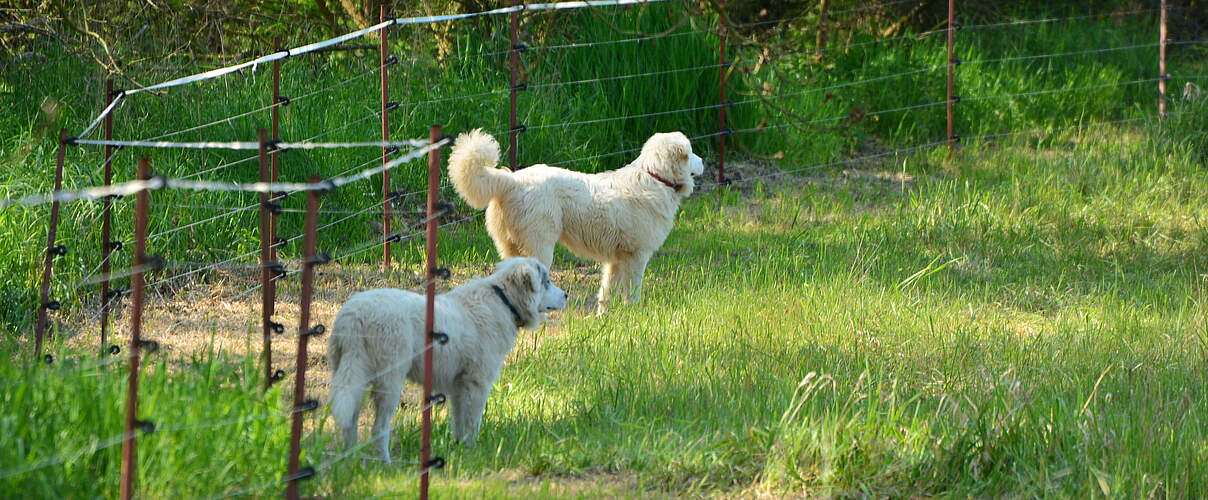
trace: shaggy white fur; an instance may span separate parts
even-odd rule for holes
[[[476,438],[487,399],[521,327],[531,329],[538,327],[548,312],[566,307],[566,293],[550,282],[548,268],[532,258],[514,258],[500,262],[491,276],[477,279],[435,298],[435,331],[448,334],[448,344],[434,346],[434,391],[445,394],[450,405],[453,436],[470,446]],[[389,448],[391,421],[399,405],[405,377],[421,384],[424,370],[420,355],[424,352],[424,296],[400,289],[374,289],[355,294],[344,303],[334,322],[328,352],[333,374],[330,400],[332,415],[348,447],[358,441],[357,419],[363,394],[370,388],[376,411],[372,437],[377,441],[385,461],[390,462]]]
[[[576,254],[603,263],[603,274],[597,300],[599,313],[605,312],[611,294],[619,294],[632,301],[640,300],[643,275],[650,258],[662,245],[672,228],[680,202],[694,190],[694,177],[703,173],[703,161],[692,152],[690,141],[680,132],[655,134],[646,141],[637,159],[621,169],[595,174],[586,174],[546,165],[536,165],[514,172],[498,168],[499,146],[493,137],[478,129],[458,136],[449,159],[449,174],[455,189],[472,207],[486,210],[486,225],[501,257],[530,256],[551,267],[555,244],[559,242]]]

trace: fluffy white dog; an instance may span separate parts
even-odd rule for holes
[[[453,437],[470,446],[477,436],[486,402],[507,355],[514,346],[519,328],[534,329],[542,323],[546,312],[566,307],[567,294],[550,281],[547,267],[532,258],[514,258],[500,262],[491,276],[477,279],[438,296],[435,303],[435,331],[448,334],[448,343],[434,346],[434,391],[445,394],[450,404]],[[391,421],[399,405],[405,377],[422,384],[423,370],[425,299],[422,295],[399,289],[375,289],[357,293],[348,299],[337,314],[329,341],[328,354],[333,373],[330,405],[333,417],[343,436],[346,447],[358,441],[357,419],[363,394],[371,387],[376,412],[372,435],[380,447],[384,461],[390,462],[389,448]]]
[[[449,174],[457,193],[473,207],[486,210],[486,225],[501,257],[527,256],[536,258],[548,267],[552,265],[555,244],[559,242],[576,254],[603,263],[603,274],[598,295],[598,313],[605,313],[610,296],[615,292],[635,302],[640,299],[643,274],[651,257],[661,246],[671,230],[680,202],[694,191],[694,177],[703,173],[703,162],[692,150],[689,140],[680,132],[655,134],[646,141],[637,159],[621,169],[595,174],[586,174],[546,165],[536,165],[514,172],[498,168],[499,146],[493,137],[478,129],[458,137],[449,158]]]

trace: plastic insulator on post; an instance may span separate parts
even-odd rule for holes
[[[315,468],[311,466],[301,467],[298,472],[291,476],[287,476],[283,482],[289,482],[298,480],[305,479],[312,477],[316,474]]]
[[[67,254],[67,247],[64,245],[57,245],[49,248],[49,253],[54,256],[63,256]]]
[[[958,66],[962,64],[962,61],[958,58],[951,58],[949,62],[954,66]]]
[[[145,420],[135,420],[134,422],[136,427],[144,434],[150,434],[156,432],[156,426],[153,421]]]
[[[279,204],[271,202],[266,202],[261,204],[262,208],[268,211],[273,214],[279,214],[282,212],[282,208]]]
[[[150,255],[144,255],[142,259],[143,265],[146,269],[153,270],[161,270],[166,267],[166,260],[160,256]]]
[[[286,199],[290,193],[285,191],[277,191],[272,193],[272,200],[279,200]]]
[[[959,103],[961,100],[960,96],[958,96],[954,95],[953,97],[952,95],[952,103]]]
[[[271,247],[274,248],[282,248],[288,244],[288,240],[282,237],[274,237],[274,241]]]
[[[115,89],[109,93],[109,97],[111,97],[115,98],[124,96],[126,92],[124,89]]]
[[[271,331],[277,334],[283,334],[285,331],[285,326],[281,323],[270,321],[269,323],[269,327]]]
[[[436,217],[443,217],[451,214],[455,211],[455,207],[451,202],[440,200],[442,201],[438,201],[434,204],[434,208],[436,211]]]
[[[115,344],[108,346],[107,352],[111,355],[116,355],[120,353],[121,351],[121,347]]]
[[[950,137],[950,140],[955,143],[959,143],[961,140],[961,136],[957,135],[954,135]]]
[[[285,276],[286,272],[284,265],[279,262],[274,261],[264,262],[263,267],[267,269],[272,273],[279,277]]]
[[[451,275],[451,271],[446,267],[436,267],[433,271],[434,276],[440,279],[445,280],[450,279]]]
[[[315,399],[307,399],[299,405],[295,407],[294,412],[298,412],[311,411],[315,410],[319,408],[319,401]]]
[[[1160,78],[1161,80],[1166,81],[1170,80],[1172,77],[1172,75],[1168,73],[1161,75]]]
[[[436,393],[428,396],[427,401],[429,404],[434,405],[444,404],[447,400],[446,394],[442,393]]]
[[[44,361],[48,364],[53,364],[56,359],[53,354],[46,354],[44,357]]]
[[[522,124],[520,124],[515,127],[511,129],[511,132],[521,133],[526,131],[527,129],[526,125]]]
[[[106,300],[112,300],[120,297],[129,292],[125,289],[111,289],[106,292],[105,297]]]
[[[326,332],[325,326],[320,324],[321,325],[316,325],[303,332],[302,331],[302,336],[312,336],[321,335]]]
[[[388,57],[385,61],[386,66],[387,65],[391,65],[396,64],[400,61],[399,60],[396,56],[393,55]],[[390,19],[393,20],[393,18]]]
[[[312,258],[305,262],[313,266],[323,265],[328,263],[332,260],[330,254],[324,253],[319,253]]]
[[[437,456],[429,460],[425,465],[427,469],[440,469],[446,466],[446,460],[442,457]]]
[[[386,238],[384,241],[390,243],[396,243],[401,241],[402,235],[399,233],[395,233]]]
[[[430,335],[438,344],[444,345],[449,342],[449,335],[443,332],[431,332]]]
[[[318,194],[325,194],[334,191],[337,187],[333,181],[329,180],[324,180],[319,183],[320,187],[315,190]]]
[[[288,148],[279,147],[282,141],[278,139],[275,139],[264,142],[267,151],[275,152],[276,151],[284,151]]]
[[[529,50],[529,46],[525,43],[522,42],[517,44],[512,47],[512,50],[518,52],[526,52]]]
[[[110,241],[108,246],[111,251],[118,251],[124,248],[123,242],[119,241]]]
[[[277,101],[280,106],[286,106],[290,105],[292,101],[290,97],[284,96],[278,96]]]
[[[56,311],[61,309],[62,305],[59,301],[55,300],[51,300],[43,304],[43,307],[48,310]]]
[[[68,137],[67,137],[63,140],[63,144],[68,145],[77,145],[77,143],[78,137],[72,136]]]
[[[960,23],[953,23],[953,29],[958,31],[963,28],[962,24]]]
[[[397,146],[390,146],[386,148],[385,152],[387,155],[396,154],[400,152],[400,148]]]
[[[400,104],[396,101],[389,101],[386,103],[385,110],[387,111],[391,111],[399,108]]]
[[[514,89],[512,90],[519,91],[524,91],[528,90],[528,86],[526,81],[523,83],[518,84],[512,88]]]
[[[721,131],[721,135],[726,136],[732,135],[734,134],[734,130],[732,128],[726,127]]]
[[[719,182],[719,186],[729,186],[733,184],[733,179],[729,178],[724,178]]]
[[[270,384],[284,379],[286,375],[285,371],[281,369],[277,369],[270,378]]]
[[[159,343],[153,340],[143,340],[141,338],[137,346],[140,350],[148,353],[152,353],[158,351],[159,347]]]

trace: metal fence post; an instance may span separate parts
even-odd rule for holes
[[[272,336],[277,327],[272,318],[275,312],[275,283],[276,275],[283,271],[275,262],[273,251],[273,217],[279,206],[273,201],[271,192],[260,192],[259,196],[260,206],[259,215],[261,299],[262,349],[262,357],[264,365],[264,388],[268,388],[274,380],[272,366]],[[271,182],[269,154],[269,146],[265,129],[258,129],[259,147],[259,182]]]
[[[511,47],[509,58],[510,78],[509,76],[510,89],[509,112],[509,168],[513,171],[517,170],[517,154],[519,130],[516,117],[519,68],[519,52],[522,48],[519,42],[518,31],[519,10],[513,10],[510,14],[510,37]],[[512,0],[511,4],[514,9],[520,5],[519,0]]]
[[[429,472],[433,463],[431,455],[431,433],[433,366],[433,343],[435,339],[435,319],[434,312],[435,294],[435,281],[437,276],[436,255],[437,245],[438,211],[443,209],[438,207],[440,158],[440,149],[432,149],[429,153],[428,176],[426,240],[426,273],[425,340],[425,348],[423,356],[423,407],[421,424],[420,499],[427,500],[429,487]],[[434,144],[441,140],[441,125],[432,125],[430,132],[430,142]]]
[[[946,104],[947,126],[948,160],[954,158],[955,143],[957,139],[954,132],[954,69],[957,62],[954,56],[954,45],[956,25],[955,22],[955,0],[948,0],[947,58],[947,89],[946,93],[947,97]]]
[[[294,391],[294,403],[292,414],[290,449],[285,497],[289,500],[299,499],[298,481],[314,475],[315,471],[312,467],[300,468],[301,437],[303,429],[303,411],[318,408],[317,401],[307,400],[305,392],[305,379],[308,360],[307,357],[308,341],[311,336],[323,333],[325,328],[321,325],[310,326],[311,303],[313,292],[314,266],[321,262],[316,258],[316,232],[319,192],[311,189],[307,194],[307,206],[304,239],[304,255],[302,263],[300,301],[300,313]],[[310,179],[310,184],[317,184],[322,179],[313,175]]]
[[[40,294],[35,327],[35,358],[41,358],[44,339],[49,325],[48,310],[57,310],[60,306],[59,302],[50,300],[50,284],[53,271],[53,262],[55,257],[66,252],[65,247],[56,245],[57,229],[60,213],[60,204],[58,200],[54,200],[51,205],[51,210],[40,290]],[[61,190],[66,147],[67,141],[66,129],[60,129],[56,167],[54,178],[54,188],[56,192]]]
[[[381,98],[381,130],[383,142],[389,142],[388,97],[388,71],[387,67],[388,53],[388,27],[379,31],[380,46]],[[390,170],[385,170],[382,174],[382,219],[383,223],[382,234],[385,241],[383,249],[383,270],[390,267],[392,253],[391,234],[391,216],[390,212],[392,199],[390,177]],[[388,161],[389,148],[383,144],[382,153],[382,164],[386,165]],[[380,22],[386,22],[386,5],[382,4],[380,8]]]
[[[131,327],[129,351],[130,356],[124,439],[122,449],[120,496],[124,500],[133,498],[135,476],[137,469],[136,429],[146,430],[150,423],[137,420],[139,377],[141,366],[141,351],[146,344],[142,339],[142,318],[144,302],[145,272],[150,260],[146,254],[146,243],[149,200],[149,189],[143,189],[136,194],[133,268],[134,272],[131,279],[132,299],[130,322]],[[138,177],[141,181],[150,179],[150,168],[148,158],[144,157],[138,161]]]
[[[726,59],[727,32],[725,8],[725,0],[718,0],[719,10],[718,14],[719,24],[719,100],[718,117],[719,121],[718,152],[718,181],[719,185],[727,184],[725,176],[725,167],[727,128],[726,113],[727,109],[726,98],[726,82],[730,67]]]
[[[100,347],[102,352],[107,348],[110,318],[110,310],[112,302],[110,287],[110,260],[113,252],[117,250],[121,243],[120,241],[112,241],[112,196],[106,196],[101,199],[101,261],[99,270],[101,278],[99,294],[100,298]],[[108,187],[112,182],[112,156],[115,148],[107,144],[104,148],[103,179],[103,186]],[[103,131],[105,140],[112,140],[112,122],[113,114],[111,111],[104,119]],[[106,108],[112,103],[114,96],[112,79],[107,79],[105,84]]]
[[[1166,109],[1167,80],[1169,76],[1167,72],[1166,58],[1168,41],[1168,32],[1167,28],[1168,16],[1167,4],[1166,0],[1161,0],[1159,35],[1159,74],[1158,87],[1159,93],[1158,110],[1159,120],[1164,120],[1167,114]]]

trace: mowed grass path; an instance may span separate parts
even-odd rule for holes
[[[437,498],[525,496],[534,498],[703,496],[916,497],[1200,498],[1208,494],[1208,345],[1203,298],[1208,267],[1208,194],[1202,154],[1133,128],[1099,128],[1051,142],[971,145],[951,164],[942,151],[801,178],[770,178],[766,189],[746,184],[741,191],[699,194],[686,202],[676,229],[650,267],[643,303],[599,317],[572,310],[541,331],[524,333],[491,398],[478,446],[468,451],[450,442],[442,410],[433,447],[450,465],[432,478]],[[196,497],[278,478],[286,448],[281,429],[207,433],[213,440],[144,439],[142,481],[148,497],[184,492]],[[336,498],[413,496],[415,465],[345,460],[303,484],[306,492]],[[75,487],[70,467],[90,462],[98,495],[116,492],[116,450],[0,480],[0,488]],[[229,375],[244,382],[197,392],[188,402],[153,396],[151,414],[210,412],[216,406],[255,407],[235,395],[255,390],[254,375]],[[494,254],[479,223],[445,234],[444,256],[456,266],[479,266]],[[148,378],[148,392],[167,395],[172,384],[223,385],[211,366]],[[405,459],[417,450],[418,425],[413,404],[396,420],[396,453]],[[330,459],[330,423],[308,438],[308,462]],[[109,428],[60,434],[59,449],[81,446],[88,432],[109,436],[118,417],[107,417]],[[202,482],[182,465],[190,461],[221,478]],[[56,407],[26,409],[65,426]],[[120,370],[114,369],[110,392],[121,394]],[[555,267],[578,263],[561,253]],[[70,392],[68,379],[54,391]]]

